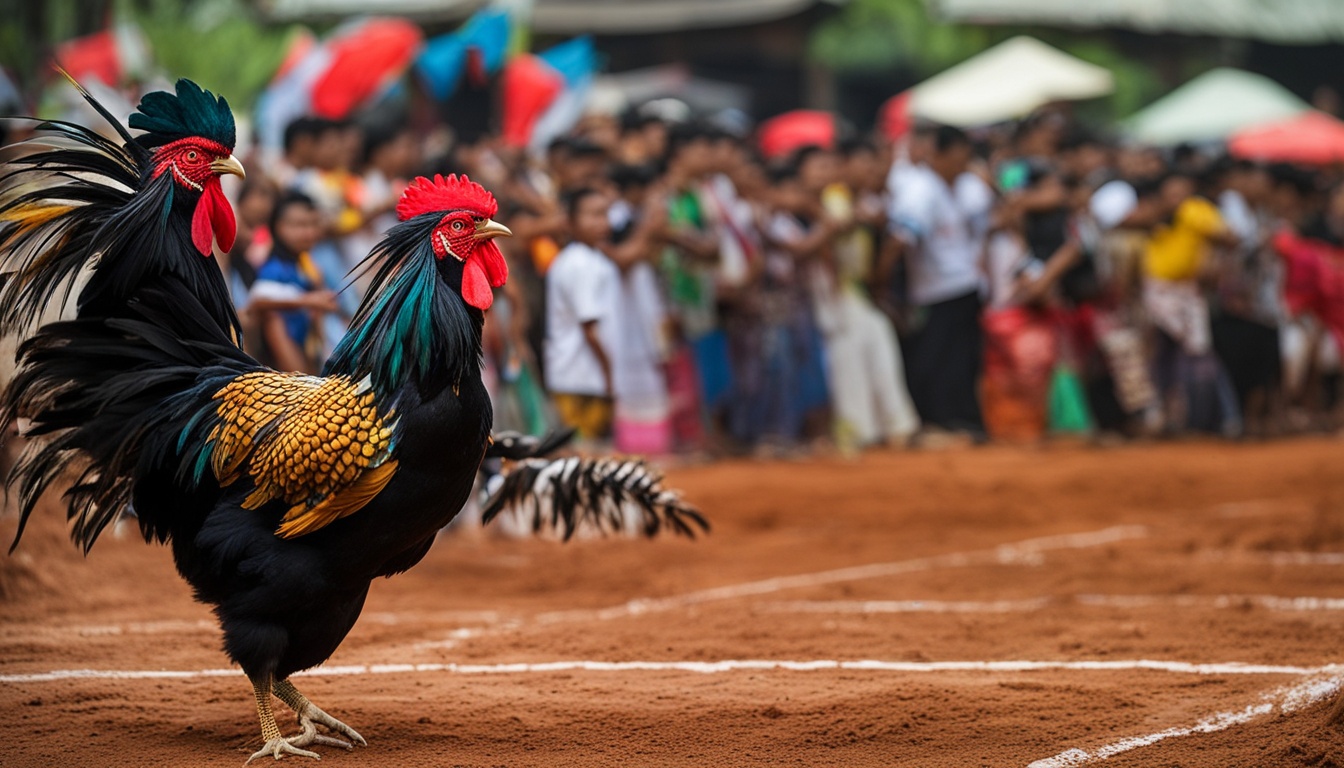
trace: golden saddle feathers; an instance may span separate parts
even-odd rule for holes
[[[241,506],[254,510],[275,499],[291,504],[276,534],[289,539],[315,531],[336,520],[359,510],[380,492],[396,472],[397,461],[391,459],[395,422],[375,409],[375,395],[367,379],[357,382],[344,376],[320,377],[264,371],[239,376],[216,393],[218,423],[210,433],[212,470],[222,486],[230,485],[246,474],[256,486]]]

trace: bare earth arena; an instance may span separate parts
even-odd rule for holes
[[[1344,672],[1344,526],[1337,513],[1344,496],[1338,439],[1316,438],[1264,444],[1185,443],[1106,449],[1059,447],[1036,451],[993,448],[921,453],[874,453],[857,462],[731,463],[673,471],[668,477],[710,516],[715,531],[698,541],[605,539],[570,543],[503,539],[473,530],[442,537],[423,563],[407,575],[376,583],[359,624],[329,663],[303,676],[304,690],[367,737],[368,748],[321,750],[336,765],[419,766],[1078,766],[1335,766],[1344,764],[1344,741],[1329,719]],[[130,528],[101,542],[86,561],[68,543],[55,505],[39,511],[19,551],[0,563],[0,731],[6,766],[240,766],[257,742],[245,677],[224,664],[214,619],[175,574],[166,548],[145,546]],[[15,520],[6,516],[0,535],[12,536]]]

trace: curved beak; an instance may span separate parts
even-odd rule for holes
[[[218,158],[212,161],[210,166],[212,171],[220,175],[227,174],[235,175],[241,178],[245,178],[246,176],[243,166],[235,156],[231,155],[226,158]]]
[[[474,237],[477,241],[492,239],[496,237],[508,237],[512,235],[511,229],[491,219],[487,219],[476,225],[474,232]]]

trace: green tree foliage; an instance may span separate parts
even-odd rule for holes
[[[922,0],[850,0],[841,12],[824,22],[813,34],[809,44],[809,54],[813,59],[838,72],[872,71],[906,69],[921,75],[931,74],[967,58],[1007,36],[993,28],[940,23],[930,18]]]
[[[138,26],[148,41],[153,66],[167,76],[191,78],[224,95],[239,110],[249,109],[281,63],[295,28],[263,24],[252,5],[242,0],[19,0],[0,0],[0,11],[10,23],[0,24],[0,64],[16,75],[28,95],[38,101],[41,89],[52,77],[47,65],[58,43],[107,28],[108,23],[131,23]]]

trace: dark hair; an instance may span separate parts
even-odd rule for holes
[[[653,183],[657,177],[656,169],[650,165],[651,164],[623,164],[612,166],[608,173],[609,179],[623,192],[636,187],[646,187]]]
[[[354,123],[348,120],[335,120],[323,118],[315,118],[316,122],[313,132],[314,138],[320,138],[328,134],[336,132],[342,132],[352,127]]]
[[[301,192],[291,190],[284,193],[277,200],[273,208],[269,222],[269,226],[274,246],[274,251],[286,257],[294,257],[298,255],[292,253],[280,239],[278,233],[278,225],[284,214],[289,208],[299,206],[315,212],[317,208],[312,198]]]
[[[868,139],[861,137],[850,137],[839,144],[839,153],[846,158],[851,158],[857,155],[865,153],[875,153],[878,151],[875,143]]]
[[[1059,175],[1058,169],[1050,162],[1039,160],[1030,160],[1026,162],[1026,177],[1024,186],[1030,188],[1040,183],[1044,180],[1050,177]]]
[[[381,126],[367,127],[363,132],[363,140],[361,150],[361,165],[366,165],[370,162],[377,151],[391,144],[410,130],[406,125],[383,125]]]
[[[829,151],[821,146],[814,144],[810,144],[801,147],[795,150],[790,157],[789,163],[794,167],[795,172],[800,171],[809,160],[821,154],[827,153]]]
[[[793,162],[782,162],[769,165],[766,169],[768,178],[772,185],[776,185],[795,180],[798,178],[799,169],[797,164]]]
[[[1160,192],[1162,185],[1166,178],[1165,173],[1160,175],[1134,180],[1132,183],[1138,198],[1150,198],[1156,195]]]
[[[664,166],[670,164],[681,152],[685,148],[694,143],[707,139],[707,134],[701,125],[693,123],[686,123],[673,126],[669,131],[664,159]]]
[[[285,152],[290,152],[301,138],[313,138],[316,134],[318,125],[321,121],[317,118],[309,116],[302,116],[290,122],[286,127],[283,134],[283,147]]]
[[[601,191],[592,187],[582,187],[565,193],[563,200],[569,221],[573,222],[576,218],[582,203],[586,198],[601,195]]]
[[[546,151],[548,155],[555,153],[568,153],[571,146],[571,139],[566,136],[557,136],[550,141],[547,146]]]
[[[939,125],[934,132],[934,148],[937,153],[943,153],[955,148],[963,146],[969,147],[973,146],[969,136],[959,128],[947,125]]]
[[[570,139],[568,146],[568,154],[570,158],[574,159],[586,157],[605,157],[607,153],[603,147],[584,137],[575,137]]]
[[[637,109],[631,108],[622,114],[620,122],[622,133],[641,131],[649,125],[663,122],[658,116],[650,114],[642,114]]]
[[[1102,148],[1110,148],[1110,142],[1100,134],[1081,126],[1073,125],[1059,141],[1058,149],[1062,152],[1075,150],[1090,146]]]
[[[1305,196],[1313,194],[1317,189],[1315,178],[1311,172],[1291,164],[1282,163],[1269,166],[1269,172],[1275,186],[1286,186],[1290,187],[1299,194]]]

